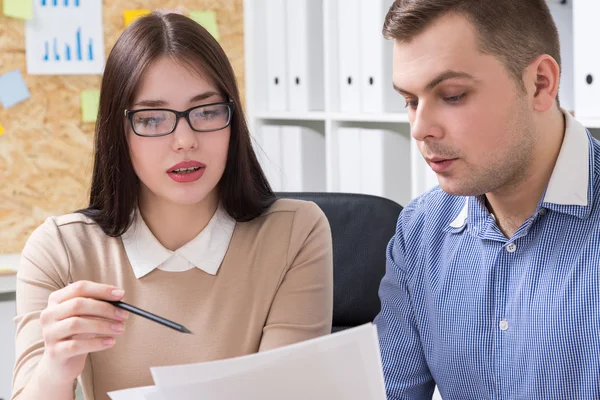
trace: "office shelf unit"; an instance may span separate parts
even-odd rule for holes
[[[244,0],[247,109],[250,129],[255,138],[257,153],[275,190],[315,190],[371,193],[390,198],[404,205],[437,183],[436,177],[423,160],[410,133],[410,127],[402,98],[392,91],[392,42],[384,40],[381,33],[384,18],[393,0]],[[561,104],[589,127],[595,136],[600,134],[600,54],[594,50],[599,37],[594,23],[600,16],[600,3],[596,0],[547,0],[560,30],[563,63],[562,82],[560,92]]]

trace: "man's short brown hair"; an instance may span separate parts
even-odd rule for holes
[[[442,16],[452,13],[464,16],[476,29],[480,49],[483,53],[495,56],[503,63],[519,88],[524,90],[523,77],[524,70],[534,59],[543,54],[547,54],[554,58],[560,67],[561,62],[558,30],[545,0],[396,0],[391,7],[385,19],[383,33],[386,38],[402,41],[409,41],[424,31],[429,25]]]

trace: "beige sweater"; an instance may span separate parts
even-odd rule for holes
[[[44,347],[39,320],[40,312],[45,308],[50,293],[65,286],[69,280],[87,280],[114,285],[126,290],[124,301],[182,324],[192,331],[193,335],[183,334],[134,315],[127,320],[125,333],[118,337],[114,348],[90,354],[80,380],[87,400],[105,400],[109,391],[153,384],[149,368],[155,366],[200,362],[245,355],[328,334],[331,328],[333,299],[333,275],[331,233],[326,217],[314,203],[278,199],[265,214],[249,222],[237,223],[228,251],[216,276],[210,275],[197,268],[182,272],[168,272],[156,269],[140,279],[135,278],[120,238],[110,238],[92,221],[80,214],[71,214],[48,219],[32,235],[23,250],[17,285],[17,310],[16,361],[13,380],[13,398],[18,398],[43,354]]]

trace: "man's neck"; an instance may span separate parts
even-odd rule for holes
[[[532,155],[532,161],[523,179],[486,194],[486,201],[488,209],[495,216],[497,225],[507,238],[511,238],[518,229],[529,218],[533,215],[547,187],[553,172],[562,144],[565,128],[564,116],[561,111],[559,115],[554,115],[549,118],[544,125],[540,127],[543,138],[537,143]]]
[[[197,204],[187,205],[181,205],[172,203],[159,198],[151,193],[140,193],[139,202],[139,208],[144,221],[152,233],[163,246],[168,249],[174,251],[185,245],[193,239],[206,227],[213,216],[218,206],[218,195],[215,189],[201,202]]]

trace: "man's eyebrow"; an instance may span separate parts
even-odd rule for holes
[[[425,87],[425,92],[430,92],[436,87],[443,82],[450,79],[455,79],[460,78],[465,79],[469,79],[477,82],[477,80],[471,75],[465,72],[449,70],[440,74],[428,83]],[[399,87],[394,84],[394,89],[401,94],[406,95],[414,95],[414,94],[406,90]]]

